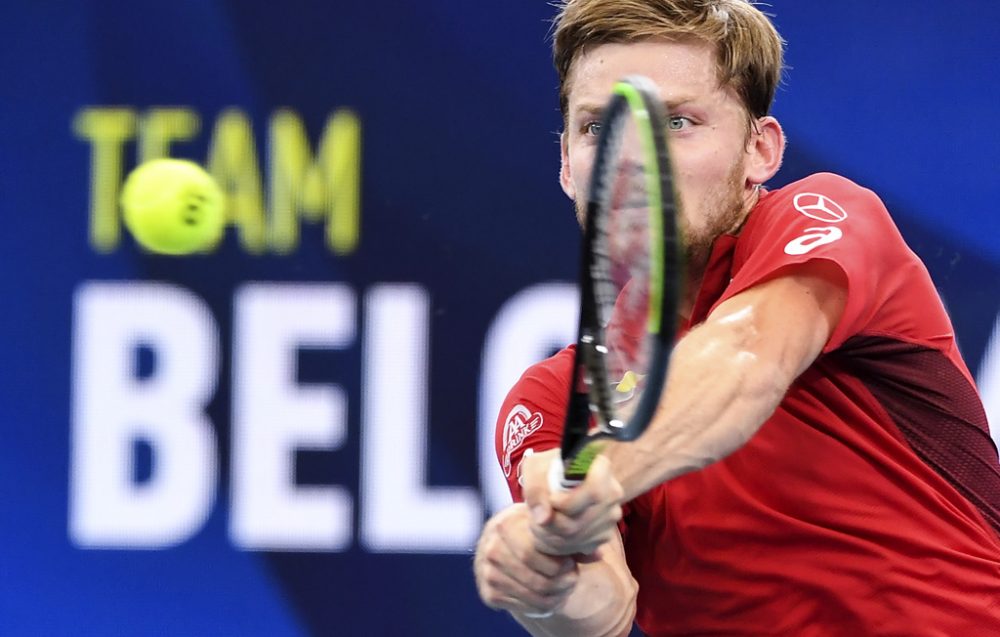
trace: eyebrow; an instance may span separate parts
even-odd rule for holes
[[[572,114],[577,116],[582,115],[600,115],[605,110],[606,104],[604,103],[584,102],[583,104],[574,109]],[[662,103],[668,115],[674,112],[683,106],[696,100],[694,97],[685,97],[680,99],[664,100]]]

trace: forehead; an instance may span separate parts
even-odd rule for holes
[[[581,52],[572,64],[568,84],[568,95],[571,110],[576,104],[604,104],[615,82],[626,76],[637,74],[646,76],[658,85],[663,99],[668,102],[696,99],[724,92],[719,84],[715,48],[712,44],[699,40],[672,40],[651,39],[624,43],[601,44]]]

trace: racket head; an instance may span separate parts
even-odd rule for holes
[[[646,429],[655,411],[666,379],[669,358],[677,328],[677,310],[683,294],[683,247],[666,133],[667,117],[654,82],[634,75],[617,83],[602,115],[589,188],[580,273],[581,309],[571,389],[561,448],[566,484],[582,480],[605,440],[632,441]]]

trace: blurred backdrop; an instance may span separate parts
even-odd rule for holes
[[[0,329],[0,635],[253,636],[518,634],[512,621],[478,603],[471,574],[471,550],[485,516],[508,501],[492,456],[492,426],[501,398],[522,368],[573,338],[577,233],[570,204],[557,187],[559,112],[547,35],[553,10],[546,2],[173,0],[20,1],[7,2],[0,26],[0,205],[3,214]],[[881,194],[913,248],[925,259],[952,313],[961,348],[989,404],[994,427],[1000,422],[1000,294],[1000,123],[1000,53],[993,27],[1000,22],[1000,4],[987,0],[948,4],[929,0],[811,2],[772,0],[769,9],[788,42],[788,74],[775,106],[791,143],[777,186],[818,170],[838,171]],[[122,176],[140,161],[165,154],[206,164],[229,191],[232,226],[213,253],[177,259],[145,254],[122,227],[116,203]]]

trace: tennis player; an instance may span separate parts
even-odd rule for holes
[[[553,42],[564,116],[561,185],[582,213],[599,114],[616,80],[635,73],[653,79],[669,107],[670,140],[689,250],[690,293],[665,395],[649,430],[635,443],[609,445],[580,487],[568,492],[551,491],[546,477],[560,441],[574,355],[569,348],[527,370],[508,396],[497,423],[497,455],[516,502],[486,523],[476,553],[474,574],[484,603],[510,612],[532,635],[626,635],[635,621],[647,635],[984,637],[1000,635],[1000,467],[977,390],[956,346],[953,328],[924,266],[906,245],[876,194],[834,174],[817,174],[775,191],[762,187],[779,169],[785,142],[780,124],[768,114],[782,68],[782,40],[767,17],[746,0],[568,0],[558,15]]]

